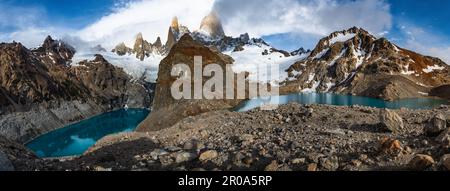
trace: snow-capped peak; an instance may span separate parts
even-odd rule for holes
[[[218,15],[213,11],[205,17],[203,19],[201,22],[200,29],[196,32],[198,32],[205,35],[215,39],[217,39],[225,36],[224,30],[223,29],[222,24]]]

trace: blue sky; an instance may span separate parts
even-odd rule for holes
[[[127,0],[16,0],[0,0],[0,9],[5,11],[0,12],[0,41],[6,41],[17,40],[34,47],[46,33],[60,37],[69,35],[76,36],[84,40],[102,43],[107,39],[111,41],[126,41],[133,38],[138,29],[151,39],[155,39],[160,36],[164,38],[170,18],[177,16],[181,17],[180,22],[195,30],[200,21],[202,16],[212,8],[218,12],[222,18],[226,32],[231,35],[237,35],[244,32],[249,32],[251,36],[262,37],[277,48],[293,50],[301,46],[312,49],[320,38],[329,33],[336,30],[342,30],[353,25],[363,27],[378,36],[384,36],[401,46],[426,54],[437,56],[450,62],[450,1],[446,0],[331,0],[267,0],[262,3],[258,0],[241,1],[237,0],[195,0],[188,4],[181,0],[149,0],[145,1]]]

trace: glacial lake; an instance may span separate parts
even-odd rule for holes
[[[35,152],[37,156],[42,158],[53,157],[60,157],[80,155],[86,151],[100,139],[108,135],[124,132],[130,132],[135,130],[139,124],[141,122],[147,117],[150,111],[145,109],[131,109],[125,110],[121,110],[105,113],[69,126],[50,132],[41,136],[26,144],[28,148]]]
[[[286,104],[290,103],[311,104],[321,104],[341,106],[350,106],[354,105],[367,106],[378,108],[398,109],[402,108],[415,109],[432,109],[441,105],[447,105],[450,103],[447,101],[442,99],[424,98],[418,98],[404,99],[393,101],[387,101],[373,98],[356,96],[347,95],[343,95],[328,93],[295,93],[290,95],[273,96],[256,98],[248,100],[240,104],[234,111],[241,112],[247,111],[266,105]]]

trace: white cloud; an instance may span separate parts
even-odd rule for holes
[[[150,41],[154,41],[159,35],[163,41],[165,41],[172,17],[177,16],[181,24],[190,28],[191,30],[199,28],[201,19],[210,12],[213,4],[213,0],[192,0],[188,1],[184,0],[142,0],[144,1],[129,2],[125,7],[118,9],[113,13],[102,18],[98,21],[82,30],[78,34],[82,39],[96,43],[100,43],[107,48],[111,48],[120,42],[124,42],[131,46],[134,42],[134,38],[138,32],[142,32],[145,38]]]
[[[48,21],[46,10],[40,7],[35,7],[31,6],[21,7],[11,5],[7,3],[0,4],[0,26],[1,30],[11,31],[12,32],[7,32],[0,35],[0,40],[3,42],[11,42],[13,41],[20,42],[29,48],[34,48],[41,45],[46,36],[51,35],[56,38],[60,38],[67,34],[69,34],[74,31],[63,27],[51,26]]]
[[[238,0],[217,0],[213,8],[222,16],[222,18],[226,32],[233,35],[237,35],[245,31],[250,33],[253,36],[262,36],[280,33],[288,33],[311,34],[323,36],[337,30],[341,30],[355,26],[362,27],[376,34],[381,33],[391,28],[392,21],[392,17],[390,13],[390,6],[383,0],[362,0],[358,1],[348,0],[271,0],[264,1],[256,0],[248,0],[244,1]]]
[[[402,33],[405,37],[405,40],[402,44],[405,48],[413,50],[425,55],[437,57],[441,59],[445,62],[450,65],[450,44],[448,44],[448,40],[445,39],[445,37],[429,31],[423,28],[419,27],[409,24],[405,24],[400,27]]]

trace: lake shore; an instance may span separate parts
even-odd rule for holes
[[[450,136],[447,129],[438,129],[439,133],[430,136],[429,132],[443,127],[433,122],[440,113],[446,126],[450,121],[450,111],[448,105],[431,110],[416,110],[402,109],[393,111],[359,106],[344,107],[339,106],[289,104],[272,111],[263,111],[256,109],[246,112],[215,111],[184,119],[168,129],[145,133],[127,133],[104,138],[82,156],[73,158],[57,160],[41,160],[37,166],[39,170],[194,170],[265,170],[324,171],[342,170],[347,171],[376,170],[444,170],[448,161],[445,156],[450,146],[445,140]]]

